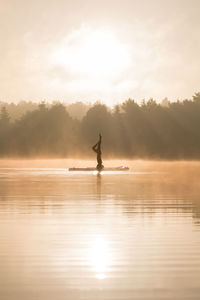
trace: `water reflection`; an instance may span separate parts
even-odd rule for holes
[[[102,176],[99,172],[96,176],[97,182],[97,196],[100,201],[101,199],[101,188],[102,180]]]
[[[197,172],[193,170],[186,172],[184,165],[180,175],[170,171],[157,173],[148,172],[119,174],[103,174],[99,176],[92,174],[70,174],[62,170],[30,170],[0,170],[0,284],[0,299],[7,300],[42,300],[46,298],[50,300],[80,299],[93,300],[99,298],[113,300],[139,299],[148,300],[197,300],[200,293],[199,279],[200,275],[200,231],[199,222],[200,200],[199,166]]]
[[[91,249],[91,264],[93,268],[95,273],[95,277],[98,279],[105,279],[107,276],[107,274],[109,266],[110,265],[112,264],[111,257],[111,253],[109,247],[108,241],[106,240],[104,236],[98,235],[100,236],[96,236],[92,242]]]

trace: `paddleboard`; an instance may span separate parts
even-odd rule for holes
[[[129,170],[129,167],[121,166],[117,167],[109,168],[104,168],[99,172],[104,171],[125,171]],[[95,168],[87,167],[89,168],[70,168],[67,170],[72,171],[99,171]]]

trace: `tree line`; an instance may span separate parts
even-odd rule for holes
[[[54,157],[86,157],[93,154],[91,148],[97,141],[99,132],[101,132],[103,139],[102,147],[103,157],[146,158],[179,159],[196,159],[200,158],[200,93],[196,93],[191,100],[178,101],[172,103],[166,100],[161,105],[152,99],[144,101],[139,105],[134,100],[129,99],[111,109],[105,105],[98,102],[86,109],[85,114],[82,118],[76,118],[69,114],[66,106],[58,102],[51,105],[43,102],[32,109],[28,110],[17,119],[11,119],[6,107],[2,105],[0,115],[0,157],[6,157],[13,156],[28,157],[39,156],[43,157],[47,156]]]

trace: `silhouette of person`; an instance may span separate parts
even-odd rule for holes
[[[101,143],[102,137],[100,133],[99,135],[99,139],[98,141],[92,148],[95,153],[97,153],[97,164],[96,169],[99,171],[101,171],[104,167],[102,163],[101,154]]]

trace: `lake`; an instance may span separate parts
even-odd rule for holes
[[[91,172],[68,172],[67,167],[94,166],[92,161],[64,160],[30,160],[0,160],[0,299],[5,300],[78,300],[112,299],[117,300],[135,299],[154,300],[195,300],[200,299],[200,162],[130,161],[108,161],[103,164],[107,166],[118,166],[122,164],[130,166],[130,172],[106,172],[99,176]]]

